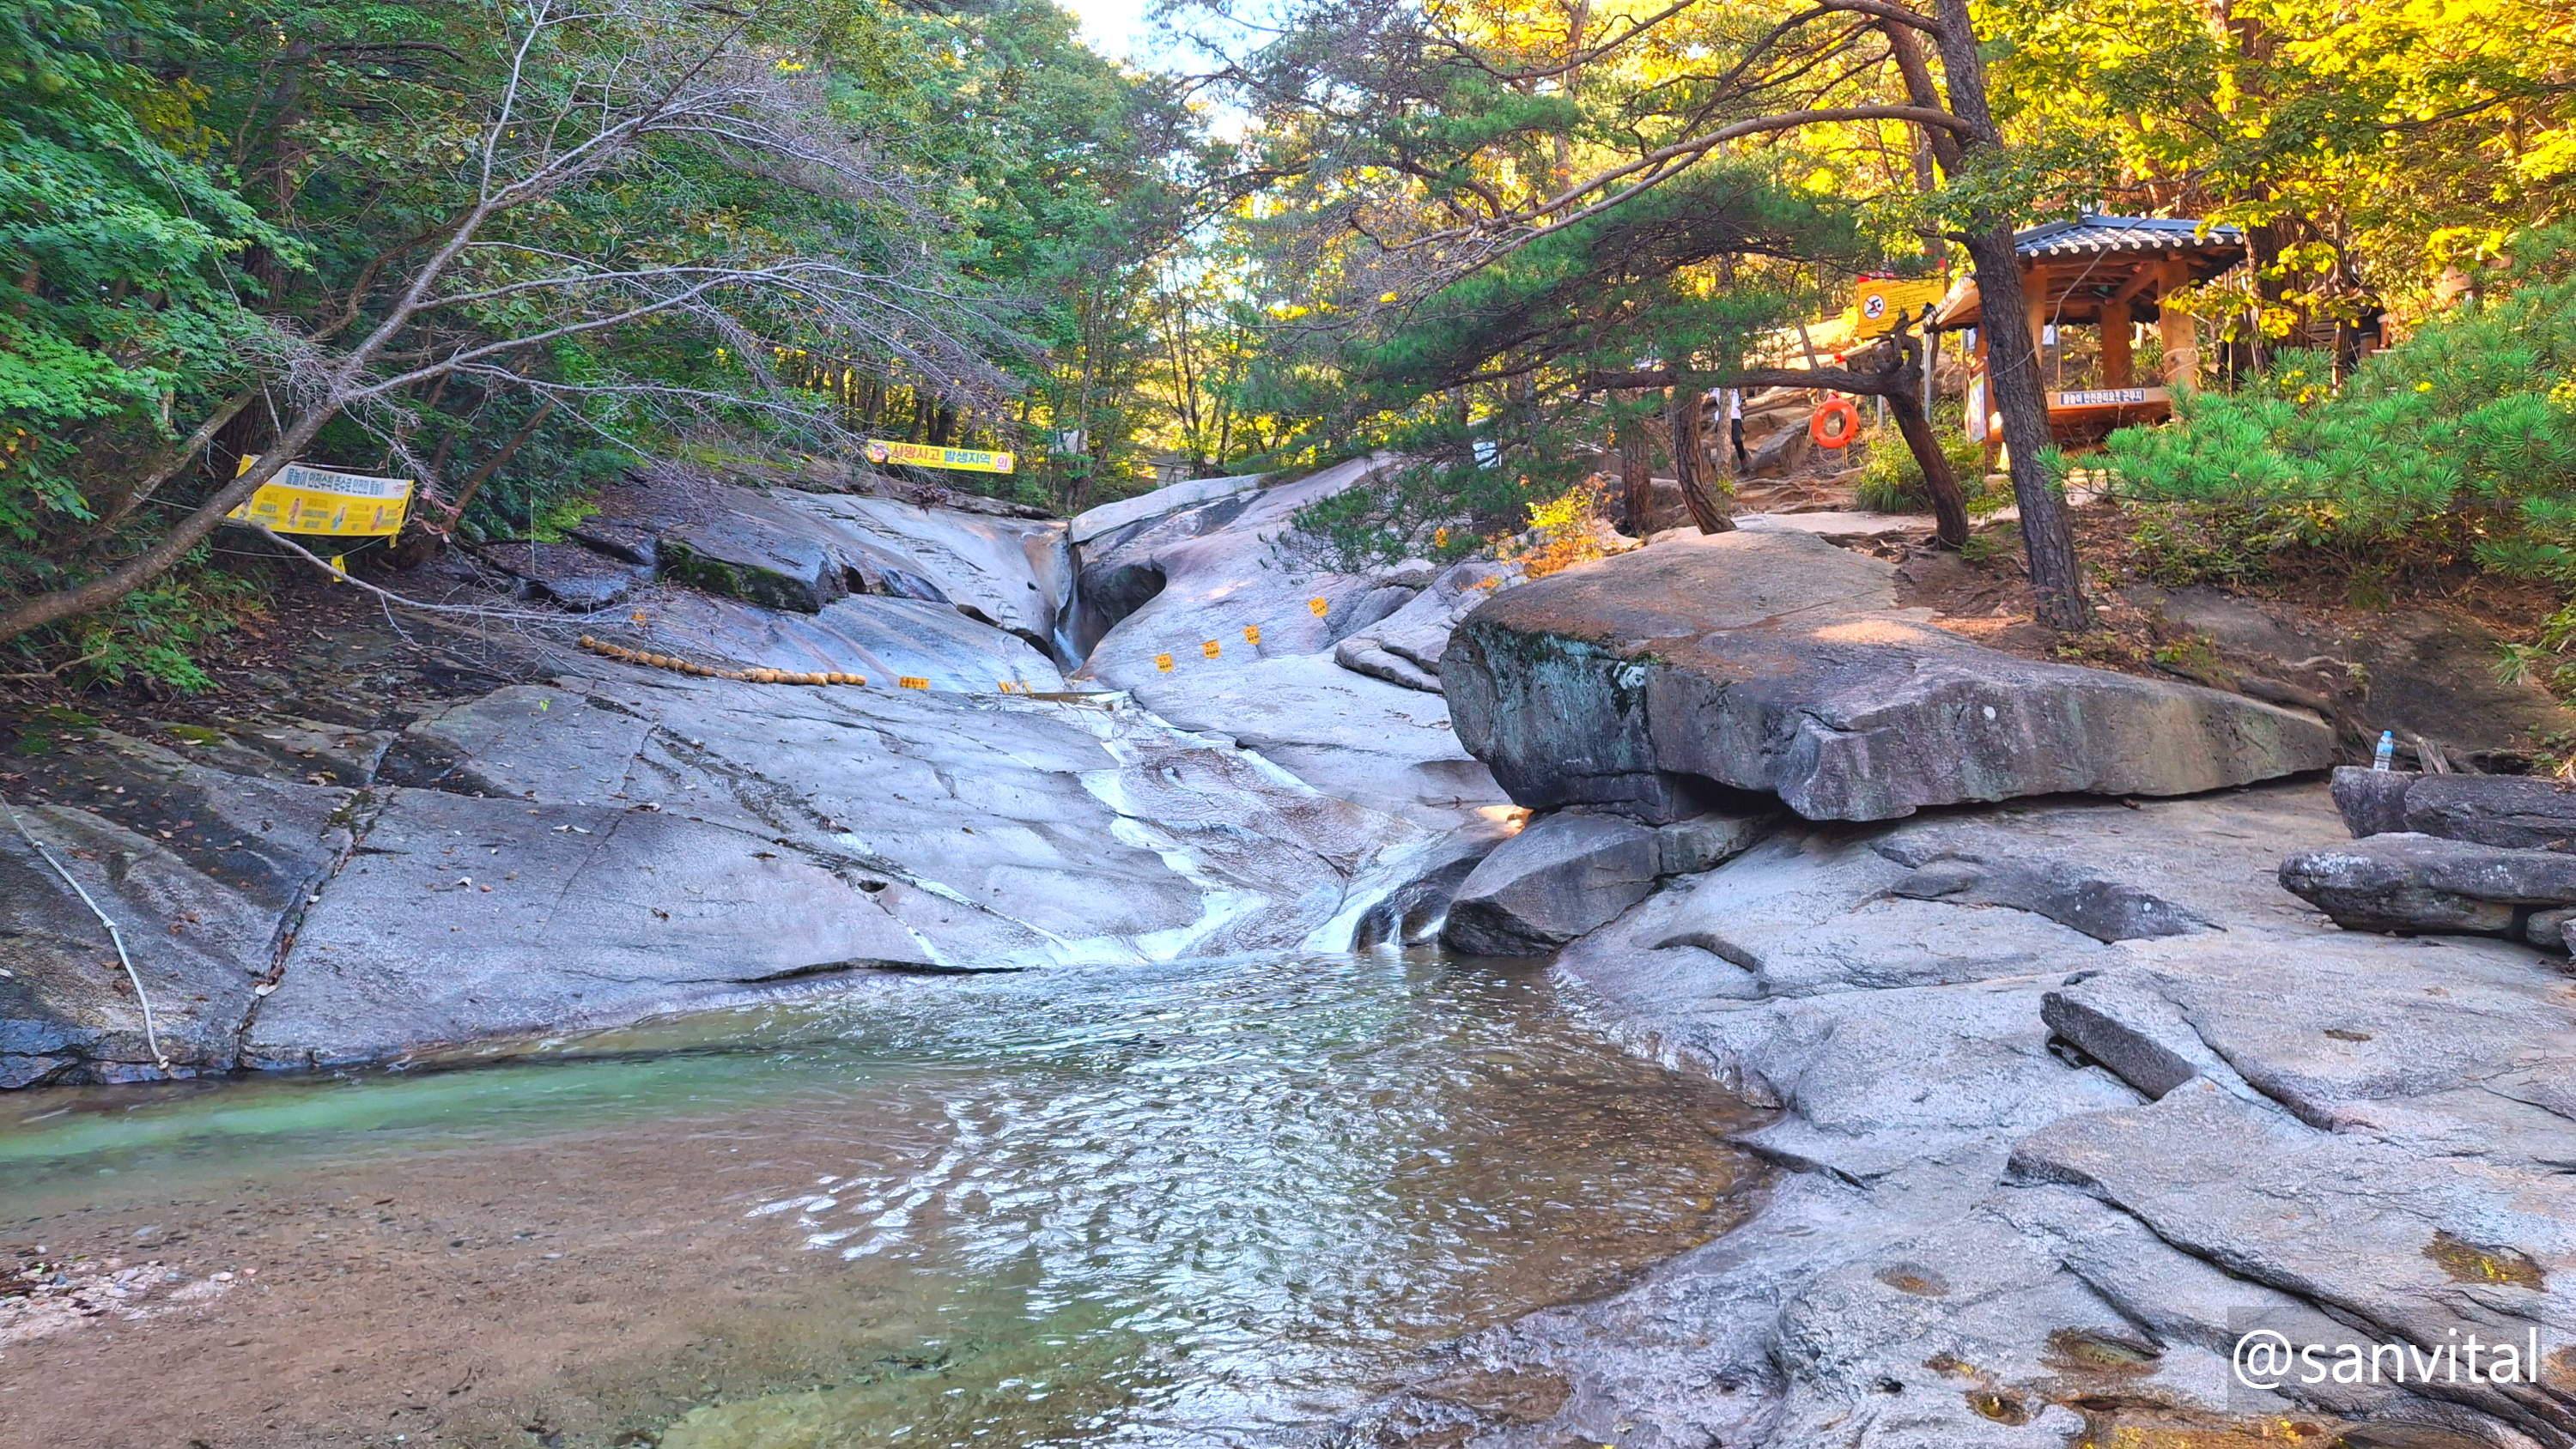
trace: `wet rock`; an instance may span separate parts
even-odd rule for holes
[[[1132,686],[1136,701],[1176,726],[1240,744],[1328,794],[1406,817],[1436,830],[1450,829],[1511,805],[1484,766],[1459,747],[1442,696],[1401,687],[1338,667],[1329,654],[1281,655],[1157,674]]]
[[[1250,748],[1323,791],[1445,831],[1509,803],[1484,765],[1460,747],[1441,694],[1339,666],[1334,653],[1375,595],[1400,593],[1409,603],[1378,624],[1379,638],[1395,625],[1446,617],[1491,577],[1499,587],[1513,571],[1490,566],[1458,565],[1416,593],[1381,581],[1395,573],[1418,579],[1421,568],[1401,566],[1386,576],[1307,572],[1276,556],[1268,539],[1285,531],[1298,508],[1366,480],[1386,461],[1374,458],[1337,466],[1304,480],[1231,496],[1114,530],[1083,547],[1082,619],[1074,638],[1098,641],[1070,683],[1120,687],[1168,722]],[[1392,659],[1384,673],[1403,672]]]
[[[175,1076],[224,1072],[238,1065],[238,1038],[309,894],[323,888],[349,842],[353,794],[348,790],[238,775],[186,761],[158,747],[102,733],[80,752],[17,762],[30,778],[13,796],[27,829],[120,926]],[[141,1080],[164,1076],[147,1044],[142,1008],[96,915],[14,828],[0,830],[0,1086]]]
[[[679,595],[655,600],[638,646],[706,662],[726,661],[786,670],[850,673],[865,677],[870,688],[894,688],[902,678],[924,679],[931,690],[976,693],[1064,690],[1065,680],[1052,661],[1023,637],[976,621],[945,603],[864,595],[841,598],[810,615],[765,610],[726,599]]]
[[[1809,819],[1886,820],[1935,804],[2062,792],[2179,795],[2326,766],[2332,736],[2316,719],[2218,691],[2023,659],[1982,648],[1894,609],[1890,566],[1796,533],[1746,532],[1668,542],[1506,591],[1470,614],[1453,636],[1441,674],[1463,742],[1522,804],[1617,806],[1653,822],[1693,812],[1695,785],[1769,792]]]
[[[1406,820],[1320,792],[1228,744],[1185,734],[1134,708],[879,689],[801,689],[699,679],[568,654],[554,684],[512,686],[433,713],[402,734],[369,795],[243,776],[109,739],[117,782],[152,786],[120,797],[86,753],[46,757],[68,773],[22,807],[127,930],[181,1072],[376,1059],[433,1044],[597,1023],[817,987],[855,968],[984,969],[1290,947],[1333,932],[1355,882],[1374,882],[1380,852],[1413,850],[1427,832]],[[0,1074],[15,1084],[156,1075],[94,919],[22,849],[0,852]],[[868,598],[842,604],[906,605],[1027,652],[1025,643],[932,604]]]
[[[1425,945],[1438,941],[1458,889],[1476,867],[1513,833],[1502,821],[1476,818],[1425,843],[1419,850],[1391,852],[1371,878],[1353,881],[1350,896],[1368,902],[1352,925],[1349,939],[1352,950]]]
[[[603,609],[628,599],[650,572],[621,563],[590,548],[566,544],[511,541],[486,545],[476,550],[478,560],[521,581],[530,595],[584,611]]]
[[[929,965],[933,959],[884,902],[822,858],[674,811],[634,812],[621,804],[563,805],[399,789],[390,791],[350,863],[306,918],[284,981],[251,1028],[248,1052],[256,1065],[299,1066],[378,1059],[414,1046],[631,1019],[687,1005],[724,985],[759,985],[883,964]]]
[[[1442,938],[1450,948],[1473,955],[1511,956],[1543,954],[1611,920],[1650,892],[1661,867],[1657,832],[1620,818],[1569,812],[1542,817],[1493,851],[1457,889]]]
[[[2525,910],[2576,905],[2576,856],[2544,851],[2516,850],[2407,832],[2375,835],[2346,845],[2299,853],[2282,862],[2278,876],[2284,888],[2311,902],[2348,930],[2498,934],[2511,931]]]

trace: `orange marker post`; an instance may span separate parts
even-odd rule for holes
[[[898,685],[902,688],[920,690],[929,690],[931,681],[924,677],[903,676],[898,678]]]
[[[1309,607],[1312,614],[1318,617],[1324,617],[1328,612],[1329,605],[1325,598],[1319,597],[1310,600]]]
[[[1220,657],[1221,653],[1221,646],[1218,640],[1209,640],[1202,643],[1202,652],[1205,657],[1212,659]]]
[[[1155,663],[1159,671],[1166,673],[1172,672],[1174,667],[1173,656],[1168,653],[1155,655]]]
[[[1249,645],[1257,646],[1260,642],[1260,628],[1257,624],[1245,627],[1243,631],[1245,642]]]

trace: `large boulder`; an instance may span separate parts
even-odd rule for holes
[[[1773,821],[1769,814],[1719,811],[1652,829],[1618,816],[1569,811],[1541,818],[1491,852],[1456,888],[1441,939],[1453,949],[1479,956],[1544,955],[1612,920],[1650,893],[1660,878],[1706,872],[1741,854],[1761,838]]]
[[[1337,641],[1384,618],[1414,598],[1429,577],[1407,578],[1401,568],[1352,574],[1328,559],[1293,556],[1295,516],[1306,507],[1371,480],[1396,460],[1377,456],[1343,462],[1298,480],[1235,493],[1090,537],[1079,544],[1079,604],[1071,638],[1086,660],[1079,674],[1125,690],[1166,674],[1159,660],[1168,655],[1175,671],[1229,669],[1247,659],[1327,653]]]
[[[885,554],[905,560],[904,577],[926,580],[964,615],[1020,636],[1042,651],[1054,651],[1063,610],[1070,601],[1073,584],[1066,523],[919,505],[883,497],[780,491],[778,502],[853,532]]]
[[[1169,674],[1149,673],[1130,685],[1134,699],[1163,720],[1206,737],[1227,739],[1258,754],[1327,794],[1404,816],[1439,830],[1459,827],[1510,809],[1510,802],[1484,765],[1460,748],[1442,695],[1400,686],[1339,667],[1329,653],[1244,659],[1231,652],[1216,662],[1195,657]]]
[[[1450,948],[1473,955],[1512,956],[1545,954],[1613,919],[1652,891],[1661,864],[1656,831],[1622,818],[1569,812],[1545,817],[1501,845],[1469,874],[1452,900],[1443,940]]]
[[[1108,534],[1189,508],[1252,491],[1262,486],[1267,474],[1219,476],[1183,481],[1095,507],[1073,517],[1068,524],[1069,541],[1077,546]]]
[[[2576,905],[2576,855],[2506,848],[2403,831],[2371,836],[2351,844],[2301,852],[2284,860],[2278,875],[2283,887],[2313,903],[2349,930],[2499,934],[2515,932],[2530,912]]]
[[[2576,847],[2576,786],[2552,778],[2502,775],[2436,774],[2373,770],[2346,766],[2334,771],[2333,796],[2355,837],[2403,831],[2514,849],[2568,850]]]
[[[2155,796],[2187,794],[2326,767],[2334,738],[2318,718],[2220,691],[2023,658],[1980,647],[1895,607],[1891,566],[1799,533],[1742,531],[1661,544],[1504,591],[1465,618],[1442,661],[1441,677],[1462,742],[1523,805],[1603,804],[1658,821],[1696,812],[1727,791],[1768,791],[1808,819],[1887,820],[1933,805],[2066,792]]]
[[[2135,588],[2128,597],[2211,645],[2216,663],[2202,672],[2262,697],[2320,709],[2337,728],[2348,758],[2366,758],[2383,730],[2394,730],[2397,753],[2429,770],[2460,768],[2509,772],[2527,767],[2552,736],[2576,733],[2576,716],[2536,680],[2502,678],[2494,667],[2504,641],[2476,621],[2446,608],[2406,608],[2329,614],[2290,603],[2243,598],[2205,585],[2176,589]]]

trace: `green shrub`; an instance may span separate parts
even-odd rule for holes
[[[2171,588],[2206,583],[2237,585],[2266,581],[2271,575],[2275,556],[2284,547],[2313,540],[2314,530],[2305,514],[2296,508],[2237,504],[2174,503],[2141,505],[2132,511],[2136,521],[2131,536],[2135,566],[2148,581]]]
[[[253,581],[213,568],[208,546],[200,545],[180,567],[152,585],[128,594],[109,607],[49,630],[32,633],[0,647],[0,673],[52,672],[67,683],[80,686],[116,685],[135,677],[185,692],[201,691],[214,683],[193,657],[206,643],[261,612],[261,591]]]
[[[1856,486],[1856,506],[1864,510],[1886,513],[1916,513],[1930,511],[1931,503],[1921,468],[1891,421],[1870,444]],[[1964,435],[1963,404],[1945,401],[1936,406],[1933,425],[1965,498],[1973,505],[1982,499],[1984,488],[1983,446]]]
[[[2322,355],[2289,351],[2235,392],[2180,392],[2169,427],[2121,429],[2106,444],[2117,489],[2128,499],[2230,506],[2289,525],[2310,541],[2365,545],[2443,529],[2467,545],[2483,568],[2576,583],[2576,282],[2563,274],[2573,258],[2560,237],[2534,234],[2520,244],[2528,259],[2505,295],[2431,319],[2408,342],[2374,355],[2338,388]]]

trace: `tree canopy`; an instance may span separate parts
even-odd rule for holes
[[[1220,63],[1195,78],[1145,72],[1096,56],[1050,0],[791,0],[749,11],[670,0],[429,4],[421,0],[28,0],[0,30],[0,640],[28,664],[185,676],[190,621],[223,612],[202,546],[244,456],[399,469],[424,481],[426,523],[464,539],[521,534],[645,456],[846,450],[863,435],[1010,447],[1030,464],[1002,487],[1067,510],[1143,485],[1148,461],[1197,470],[1286,466],[1395,443],[1429,460],[1387,509],[1388,546],[1465,548],[1592,466],[1589,451],[1676,397],[1741,372],[1795,319],[1838,307],[1859,272],[1976,274],[1993,308],[2013,312],[2012,227],[2090,210],[2190,216],[2247,227],[2256,266],[2178,299],[2249,375],[2288,348],[2337,345],[2373,318],[2409,325],[2490,276],[2518,230],[2559,219],[2576,193],[2576,84],[2563,76],[2570,21],[2539,0],[2113,0],[1823,0],[1793,8],[1720,0],[1176,0],[1163,12]],[[2008,336],[1995,368],[2036,582],[2079,625],[2082,591],[2053,490],[2035,360]]]

